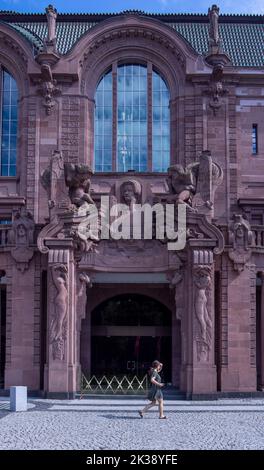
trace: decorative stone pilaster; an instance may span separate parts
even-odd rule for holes
[[[73,247],[68,243],[63,244],[57,249],[51,242],[48,255],[48,275],[47,298],[47,326],[48,330],[47,349],[47,362],[45,366],[45,379],[44,384],[45,390],[48,396],[61,394],[71,396],[76,392],[77,383],[76,376],[76,358],[74,352],[76,328],[76,310],[75,265],[73,253]]]
[[[213,252],[211,250],[199,249],[195,249],[189,251],[188,269],[187,273],[188,279],[188,286],[185,290],[185,304],[187,308],[182,326],[186,344],[186,348],[183,368],[182,381],[188,396],[203,394],[214,394],[216,391],[216,370],[214,356],[214,274]]]

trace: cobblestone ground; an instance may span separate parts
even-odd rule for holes
[[[8,411],[9,405],[7,399],[0,399],[0,449],[57,449],[114,450],[120,449],[135,450],[228,449],[264,449],[264,400],[223,400],[215,402],[201,402],[171,401],[166,404],[166,410],[167,420],[159,420],[157,410],[151,411],[141,420],[136,411],[145,404],[145,400],[118,400],[96,399],[70,401],[40,400],[29,400],[28,412],[13,413]]]

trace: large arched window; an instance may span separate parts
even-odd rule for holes
[[[18,88],[15,80],[0,64],[0,145],[0,176],[16,176],[17,139],[17,115],[18,107],[17,103],[18,95]]]
[[[96,172],[107,172],[112,171],[125,172],[132,170],[139,172],[145,172],[149,171],[166,172],[170,162],[170,129],[169,90],[163,78],[149,66],[137,64],[125,64],[118,66],[115,70],[111,70],[103,76],[97,88],[95,98],[95,163],[94,168]]]

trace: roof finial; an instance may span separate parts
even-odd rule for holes
[[[55,40],[56,40],[56,26],[57,10],[51,4],[45,9],[46,13],[48,26],[48,31],[47,42],[51,43],[52,42]]]
[[[218,21],[219,23],[219,8],[217,5],[213,4],[211,8],[208,9],[208,15],[210,24],[209,31],[209,51],[212,53],[216,53],[217,48],[219,52],[220,45],[219,26]]]

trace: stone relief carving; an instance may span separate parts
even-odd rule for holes
[[[57,86],[57,81],[53,77],[51,66],[44,62],[41,66],[41,78],[39,81],[39,86],[37,92],[44,98],[43,103],[47,115],[50,115],[56,103],[54,97],[61,94],[61,90]]]
[[[50,221],[54,217],[56,208],[62,205],[67,205],[68,197],[67,191],[65,187],[64,176],[64,163],[62,155],[60,151],[55,150],[52,155],[50,162],[49,167],[44,170],[41,174],[40,180],[42,185],[47,192],[48,196],[48,202],[50,217]]]
[[[212,161],[211,152],[206,150],[201,152],[199,161],[191,164],[184,168],[180,165],[173,165],[168,170],[168,177],[167,181],[169,189],[169,194],[166,198],[168,203],[173,202],[177,204],[186,204],[189,210],[201,212],[211,216],[214,202],[214,196],[216,188],[220,185],[223,179],[223,172],[220,166]]]
[[[32,214],[23,206],[14,216],[14,221],[8,235],[8,240],[11,245],[15,245],[15,248],[11,248],[11,254],[13,258],[16,262],[17,269],[23,272],[29,267],[29,263],[33,256],[34,252],[33,246],[34,242],[34,233],[35,225]]]
[[[67,337],[67,328],[68,296],[68,269],[66,265],[62,264],[57,264],[52,266],[51,267],[51,272],[52,280],[57,292],[54,299],[54,314],[50,322],[50,343],[52,346],[52,355],[54,360],[63,360],[65,355],[65,344]]]
[[[72,205],[72,209],[77,212],[81,207],[84,212],[89,209],[89,204],[95,204],[90,194],[91,177],[93,173],[88,165],[80,164],[65,163],[64,165],[65,181],[66,185],[69,189],[69,195]]]
[[[209,96],[209,105],[212,109],[215,116],[217,111],[223,105],[221,97],[222,97],[228,94],[228,89],[224,86],[223,81],[223,76],[224,66],[219,63],[214,65],[210,81],[207,89],[203,92]]]
[[[175,296],[176,316],[177,320],[181,320],[183,316],[184,308],[184,289],[183,276],[182,269],[176,271],[171,279],[170,283],[170,287],[171,289],[175,289]]]
[[[254,246],[254,237],[249,222],[240,214],[233,214],[233,220],[229,226],[229,244],[231,245],[231,249],[228,251],[229,257],[233,262],[234,268],[237,271],[242,272],[246,264],[250,259],[252,251],[252,247]]]
[[[194,279],[195,291],[194,304],[195,314],[198,326],[196,339],[197,351],[197,358],[199,362],[205,362],[209,360],[209,355],[212,345],[212,315],[210,301],[212,279],[211,266],[201,265],[196,265],[194,268]]]
[[[82,272],[78,274],[78,281],[77,302],[77,310],[78,320],[80,320],[85,317],[86,299],[86,292],[87,288],[91,288],[92,287],[92,283],[91,278],[84,272]]]
[[[123,203],[127,205],[131,210],[133,206],[135,204],[136,204],[140,203],[140,199],[142,190],[140,183],[138,181],[131,179],[127,180],[121,184],[120,189],[120,195],[121,203]]]

